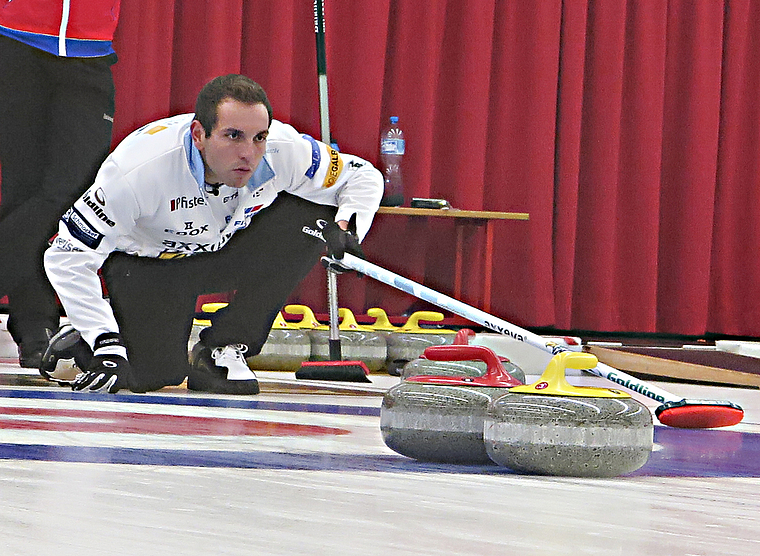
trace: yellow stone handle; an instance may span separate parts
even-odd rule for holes
[[[339,317],[341,320],[339,326],[339,330],[350,331],[372,331],[372,329],[358,324],[352,311],[346,308],[339,308]]]
[[[224,302],[211,302],[209,303],[204,303],[201,308],[202,312],[207,313],[214,313],[228,305],[228,303]]]
[[[328,330],[329,326],[321,324],[316,318],[312,310],[307,306],[294,304],[285,306],[285,311],[290,314],[303,315],[303,319],[294,325],[296,328],[303,329]]]
[[[607,398],[631,398],[629,394],[614,389],[591,387],[576,387],[567,382],[565,375],[565,368],[582,369],[588,369],[596,367],[598,363],[597,357],[589,353],[565,351],[555,355],[551,360],[538,381],[529,385],[512,387],[509,392],[529,394],[536,394],[554,396]]]
[[[299,326],[296,324],[289,323],[283,318],[282,312],[278,312],[278,314],[273,323],[272,328],[273,330],[294,329],[299,329]]]
[[[205,303],[201,306],[201,311],[204,313],[215,313],[220,309],[227,306],[229,304],[225,302],[211,302]],[[209,327],[213,323],[208,319],[201,319],[193,318],[193,325],[198,326]]]
[[[433,311],[416,311],[409,317],[404,325],[395,331],[405,333],[432,333],[434,334],[449,333],[456,334],[455,330],[422,328],[418,325],[420,321],[439,322],[443,320],[444,316],[442,313]]]
[[[385,311],[381,308],[374,307],[367,310],[367,315],[376,319],[374,323],[369,326],[374,330],[383,331],[394,331],[399,329],[391,323]]]

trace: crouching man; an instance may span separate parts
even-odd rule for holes
[[[338,257],[346,250],[359,252],[359,243],[369,229],[383,193],[381,173],[361,158],[341,153],[272,118],[272,109],[263,88],[242,75],[226,75],[210,81],[198,95],[195,112],[150,123],[129,135],[104,162],[93,184],[61,218],[58,233],[44,257],[45,270],[74,328],[59,331],[48,348],[40,371],[46,376],[58,357],[74,354],[82,371],[71,384],[74,390],[118,392],[121,388],[140,393],[182,383],[187,376],[189,389],[219,393],[258,394],[258,382],[245,363],[245,357],[259,353],[273,322],[288,296],[318,260],[326,245]],[[212,326],[204,330],[189,363],[187,346],[198,294],[236,290],[232,303],[212,317]],[[111,301],[103,299],[99,273],[100,269]],[[346,229],[354,216],[356,231]]]

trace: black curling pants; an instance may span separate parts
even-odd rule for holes
[[[280,193],[272,205],[255,216],[248,228],[236,233],[227,245],[217,252],[167,260],[132,256],[121,253],[113,253],[104,265],[104,275],[112,306],[123,336],[133,370],[132,387],[133,391],[149,391],[181,383],[188,374],[188,341],[198,295],[202,294],[237,291],[229,306],[212,317],[212,326],[202,333],[202,342],[210,347],[239,343],[247,344],[249,356],[258,353],[266,340],[274,320],[290,294],[316,263],[324,249],[324,241],[303,230],[320,230],[325,221],[333,221],[336,207],[316,204],[286,193]]]
[[[60,216],[91,183],[110,147],[114,109],[114,87],[110,67],[116,56],[89,59],[63,58],[52,55],[0,35],[0,296],[9,295],[9,328],[16,342],[44,337],[44,328],[58,328],[59,312],[54,293],[43,271],[42,254],[50,237],[55,233]]]

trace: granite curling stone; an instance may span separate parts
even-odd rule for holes
[[[423,375],[461,376],[480,377],[485,376],[487,369],[487,365],[483,360],[463,361],[432,361],[427,358],[423,356],[407,363],[401,370],[400,375],[403,380],[412,376]],[[526,382],[525,372],[507,358],[496,354],[505,370],[522,384]],[[455,336],[453,345],[468,345],[468,338],[476,335],[471,329],[460,329]]]
[[[613,477],[635,471],[647,462],[653,448],[653,420],[650,412],[645,406],[619,390],[572,386],[565,380],[565,368],[586,369],[595,367],[598,361],[591,353],[563,352],[555,355],[538,381],[530,385],[516,387],[490,404],[484,420],[484,440],[487,453],[495,463],[520,472],[560,476],[597,477]]]
[[[384,367],[387,350],[385,338],[371,329],[358,324],[353,313],[349,309],[339,308],[340,323],[338,328],[342,355],[344,360],[351,360],[362,361],[370,371],[379,371]],[[329,330],[321,329],[309,331],[311,343],[311,361],[330,361],[329,344]]]
[[[423,354],[430,360],[444,362],[462,360],[481,360],[488,366],[484,376],[422,375],[413,376],[390,388],[384,396],[381,407],[381,431],[384,442],[391,449],[402,455],[421,461],[460,464],[492,464],[485,449],[483,435],[485,415],[490,403],[513,387],[522,384],[506,371],[493,351],[481,346],[450,345],[428,347]]]
[[[247,358],[246,362],[251,369],[258,370],[287,371],[298,371],[302,362],[309,360],[311,353],[311,341],[307,331],[300,329],[297,325],[289,323],[284,319],[282,313],[278,313],[266,341],[258,354]]]
[[[441,322],[445,316],[441,313],[430,311],[418,311],[410,315],[405,324],[395,330],[382,332],[387,342],[387,352],[385,366],[387,372],[393,376],[400,376],[401,369],[410,361],[419,358],[426,348],[438,345],[449,345],[453,343],[456,331],[443,328],[424,328],[420,326],[420,322]]]
[[[201,312],[205,315],[201,318],[194,318],[192,324],[191,332],[188,341],[188,355],[189,359],[193,347],[200,341],[200,334],[202,330],[212,325],[211,321],[206,316],[212,314],[228,305],[226,302],[210,302],[208,303],[204,303],[201,307]]]

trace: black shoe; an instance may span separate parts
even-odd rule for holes
[[[255,375],[247,366],[244,355],[248,348],[242,344],[230,345],[212,350],[199,343],[193,347],[191,354],[191,369],[188,377],[187,386],[189,390],[201,391],[220,394],[254,395],[259,393],[259,385]]]
[[[44,347],[40,348],[36,346],[29,346],[25,344],[21,344],[18,349],[19,353],[19,365],[24,368],[39,368],[41,363],[44,351]]]
[[[19,365],[24,368],[39,368],[41,364],[42,358],[51,336],[53,335],[51,330],[45,328],[44,335],[34,338],[24,339],[18,344],[19,361]]]
[[[85,371],[88,367],[93,354],[89,346],[81,337],[80,333],[71,324],[64,324],[49,341],[37,367],[43,377],[50,381],[65,385],[70,384],[75,376],[65,372],[56,373],[57,364],[59,360],[73,360],[80,371]]]

